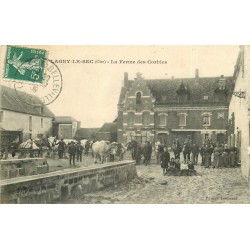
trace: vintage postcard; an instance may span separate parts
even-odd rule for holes
[[[250,84],[250,46],[169,46],[54,46],[9,45],[1,46],[0,57],[1,84],[0,131],[1,140],[0,179],[0,204],[66,204],[161,204],[235,204],[250,203],[249,185],[250,147]]]

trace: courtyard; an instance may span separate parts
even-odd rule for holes
[[[137,166],[138,179],[136,178],[124,185],[118,185],[99,191],[92,193],[84,194],[76,198],[69,199],[63,202],[66,203],[99,204],[216,204],[246,204],[250,203],[250,196],[247,183],[242,180],[240,168],[221,168],[217,169],[211,168],[208,169],[203,167],[198,164],[195,168],[197,172],[197,176],[163,176],[160,165],[154,163],[148,166],[141,165]],[[90,164],[91,158],[87,158]]]

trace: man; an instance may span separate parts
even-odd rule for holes
[[[68,151],[70,158],[69,157],[70,166],[72,165],[71,163],[73,159],[73,165],[76,166],[75,163],[76,146],[75,145],[73,141],[72,141],[68,148]]]
[[[144,160],[145,166],[149,165],[150,163],[152,152],[152,146],[150,142],[148,141],[147,140],[144,146],[144,158],[145,158]]]
[[[65,143],[63,139],[63,138],[57,143],[55,144],[58,145],[58,153],[59,159],[63,159],[63,156],[66,144]]]
[[[180,159],[180,151],[178,150],[181,150],[177,147],[177,143],[175,141],[172,146],[172,149],[174,153],[174,158],[176,159]]]
[[[117,146],[116,145],[112,145],[110,149],[110,162],[114,162],[117,149]]]
[[[193,165],[197,165],[198,161],[199,149],[199,147],[195,142],[192,147],[192,159],[193,157],[192,162],[195,164]]]
[[[77,157],[77,162],[80,162],[78,161],[82,162],[82,160],[83,146],[79,143],[81,142],[78,142],[76,147]]]

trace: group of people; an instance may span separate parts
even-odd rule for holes
[[[136,161],[136,165],[140,165],[142,158],[143,155],[143,164],[145,164],[145,166],[150,165],[151,158],[153,149],[152,144],[151,142],[147,141],[146,141],[143,143],[137,142],[139,141],[132,140],[132,141],[128,143],[127,148],[128,151],[131,151],[132,159]]]
[[[72,163],[75,167],[75,158],[77,158],[77,162],[82,162],[82,156],[84,148],[83,147],[80,142],[75,143],[74,141],[71,141],[67,148],[69,155],[69,161],[71,167]],[[66,144],[62,138],[57,144],[58,144],[58,155],[59,159],[63,159],[63,156],[66,150]]]
[[[175,154],[175,157],[172,157],[170,160],[170,152],[169,154],[168,149],[165,145],[160,155],[160,161],[161,167],[163,170],[163,175],[165,175],[170,172],[171,173],[181,172],[181,167],[180,154]],[[187,163],[188,170],[191,171],[195,171],[194,164],[190,159],[189,159]]]
[[[177,167],[180,159],[181,152],[183,155],[183,159],[184,159],[183,163],[188,165],[188,169],[192,169],[192,165],[198,165],[198,160],[199,154],[201,157],[201,166],[204,166],[205,168],[214,167],[212,168],[227,167],[236,167],[238,162],[237,151],[238,151],[236,147],[229,148],[227,144],[213,143],[208,139],[201,147],[195,142],[192,144],[190,140],[186,140],[182,145],[178,140],[175,140],[171,148],[174,154],[173,161],[177,161]],[[167,147],[162,146],[162,150],[158,145],[158,151],[160,152],[159,157],[163,166],[169,165],[170,159],[170,155],[169,155]]]
[[[214,147],[211,143],[206,143],[201,147],[200,152],[202,160],[201,165],[205,167],[206,168],[208,168],[212,166],[213,168],[226,167],[236,167],[238,162],[237,152],[237,148],[233,147],[229,148],[227,144],[222,144],[221,146],[218,142]],[[213,156],[213,162],[212,159],[212,154]]]

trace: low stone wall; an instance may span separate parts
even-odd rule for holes
[[[134,178],[137,177],[137,173],[134,161],[124,161],[119,162],[96,165],[88,167],[83,167],[71,169],[64,169],[64,170],[37,175],[3,180],[0,181],[0,202],[3,203],[33,204],[42,203],[52,203],[56,201],[64,200],[70,197],[80,197],[80,195],[109,187],[121,183],[125,183]]]
[[[46,173],[50,170],[49,169],[47,162],[48,161],[44,158],[29,158],[27,159],[14,159],[0,160],[0,180],[1,180],[23,176],[38,175],[36,174]]]

